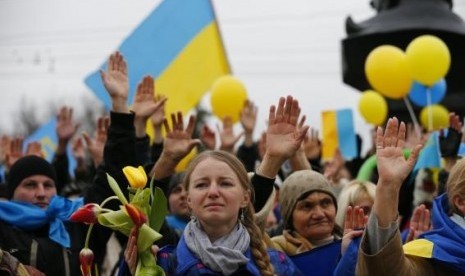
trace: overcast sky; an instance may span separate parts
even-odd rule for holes
[[[280,95],[292,94],[300,100],[310,125],[320,129],[320,112],[326,109],[353,108],[357,131],[366,137],[368,129],[358,113],[357,106],[360,94],[342,83],[341,69],[340,40],[345,37],[344,20],[347,15],[352,15],[357,22],[375,15],[369,6],[369,0],[287,0],[213,0],[229,60],[234,74],[245,83],[250,98],[259,105],[259,123],[257,137],[264,127],[268,106],[275,103]],[[10,115],[13,110],[24,107],[24,103],[29,101],[44,104],[51,101],[70,105],[79,110],[79,100],[83,97],[94,98],[92,92],[87,89],[83,82],[84,77],[98,67],[104,60],[155,7],[161,1],[145,0],[130,1],[116,0],[39,0],[0,0],[0,129],[8,133],[14,130]],[[455,1],[454,12],[465,17],[465,1]]]

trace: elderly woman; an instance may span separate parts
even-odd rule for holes
[[[301,170],[293,173],[285,180],[281,188],[279,200],[284,227],[283,234],[272,238],[272,241],[275,247],[283,251],[288,255],[292,256],[332,242],[341,239],[342,235],[342,230],[335,222],[335,218],[337,210],[337,201],[331,189],[330,183],[322,174],[309,170]]]
[[[397,210],[400,186],[414,166],[422,145],[416,146],[407,160],[403,157],[402,149],[405,141],[405,123],[399,123],[396,118],[390,118],[384,131],[378,127],[376,139],[379,177],[373,210],[370,217],[362,240],[357,267],[357,275],[465,275],[465,256],[464,252],[465,244],[465,161],[460,161],[452,168],[447,184],[447,193],[436,198],[433,207],[433,230],[422,234],[417,240],[402,246],[397,220],[398,214]]]

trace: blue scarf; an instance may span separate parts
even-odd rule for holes
[[[59,196],[53,196],[46,211],[39,207],[29,203],[14,201],[6,201],[0,202],[0,220],[24,230],[34,230],[49,224],[49,238],[66,248],[70,248],[70,237],[63,223],[64,221],[68,221],[72,213],[83,205],[83,197],[73,201]]]

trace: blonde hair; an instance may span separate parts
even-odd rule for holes
[[[465,159],[461,159],[453,166],[450,172],[446,186],[446,190],[448,198],[450,214],[456,213],[461,215],[465,215],[458,210],[454,204],[453,200],[455,196],[465,197]]]
[[[250,241],[251,253],[262,275],[274,275],[274,269],[270,261],[270,259],[264,243],[262,233],[256,223],[254,215],[255,211],[251,201],[249,201],[248,205],[242,210],[244,218],[241,222],[247,230],[250,236]],[[192,173],[198,164],[203,161],[210,158],[226,164],[231,168],[238,177],[241,185],[244,190],[252,194],[253,192],[251,188],[249,179],[245,168],[241,161],[235,156],[227,152],[214,150],[216,151],[205,151],[197,155],[190,163],[186,171],[183,184],[187,192],[188,190]],[[238,219],[241,213],[238,209]]]
[[[363,198],[367,196],[374,201],[376,190],[376,185],[369,181],[365,181],[353,180],[344,187],[341,192],[338,198],[338,208],[336,216],[335,221],[340,227],[344,227],[344,223],[346,211],[347,206],[354,206],[355,202],[356,202]]]

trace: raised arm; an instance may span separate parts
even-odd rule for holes
[[[150,76],[145,76],[139,84],[136,93],[132,109],[135,114],[135,121],[136,137],[140,138],[146,136],[146,128],[147,120],[158,110],[162,109],[167,98],[163,98],[159,101],[155,101],[154,94],[154,79]]]
[[[234,134],[234,130],[233,128],[234,126],[231,117],[227,116],[223,118],[222,123],[222,128],[219,127],[219,124],[217,127],[220,138],[220,149],[231,153],[234,153],[234,147],[235,145],[238,141],[244,134],[243,132],[237,135]]]
[[[107,64],[107,71],[100,70],[101,77],[104,85],[111,98],[112,104],[112,111],[119,113],[129,113],[129,110],[127,102],[129,87],[127,72],[127,65],[123,57],[120,52],[114,52],[110,57]]]
[[[286,97],[288,98],[281,97],[277,107],[273,105],[270,107],[269,114],[269,122],[266,135],[266,147],[264,157],[257,171],[259,175],[269,178],[275,178],[282,164],[289,158],[294,155],[299,148],[308,130],[309,126],[304,125],[305,121],[305,117],[304,115],[298,123],[300,112],[299,101],[291,96]]]
[[[195,125],[195,116],[191,115],[186,127],[184,127],[183,116],[181,112],[177,112],[176,114],[171,114],[172,128],[169,124],[167,119],[164,120],[164,124],[166,132],[166,136],[164,142],[164,147],[161,155],[150,173],[152,174],[157,181],[170,176],[174,173],[176,165],[186,156],[187,156],[194,147],[200,143],[200,140],[192,138]]]
[[[403,122],[399,123],[396,117],[389,119],[385,130],[378,126],[376,137],[376,146],[377,164],[379,176],[373,209],[373,213],[377,216],[379,226],[386,228],[389,224],[397,219],[398,212],[397,208],[400,188],[403,182],[412,170],[416,162],[420,150],[422,146],[418,145],[413,149],[408,159],[404,159],[403,150],[405,139],[406,128]]]

